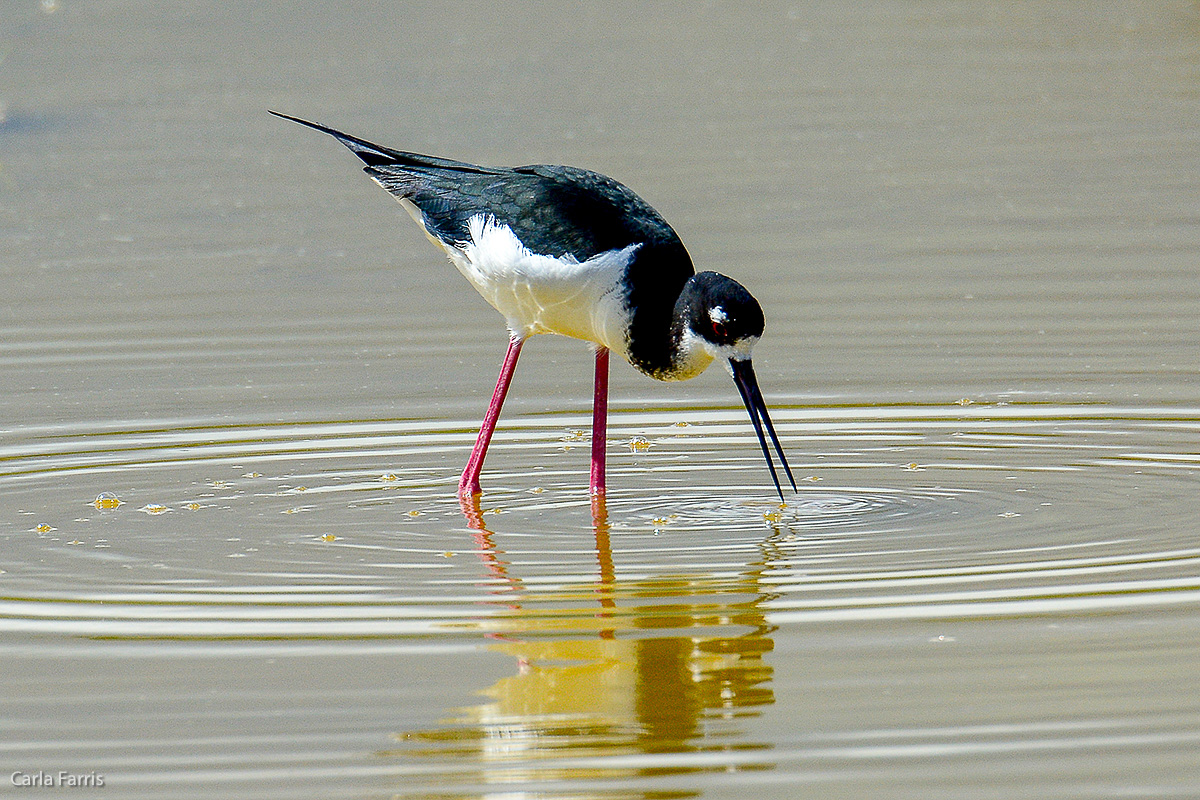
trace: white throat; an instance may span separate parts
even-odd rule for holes
[[[701,337],[689,329],[685,329],[680,341],[679,354],[675,362],[675,369],[667,376],[667,380],[686,380],[701,374],[715,359],[727,363],[732,360],[740,361],[749,360],[754,346],[758,341],[759,337],[746,337],[728,346],[718,346]]]

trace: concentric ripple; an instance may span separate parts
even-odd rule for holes
[[[131,638],[380,641],[577,630],[583,618],[606,606],[605,625],[638,627],[657,612],[619,610],[629,600],[667,592],[678,579],[693,603],[719,609],[727,596],[750,596],[766,621],[797,624],[843,619],[1037,614],[1200,602],[1200,553],[1193,546],[1193,510],[1177,502],[1194,482],[1198,459],[1189,448],[1200,425],[1193,410],[981,405],[965,407],[783,408],[776,415],[802,489],[783,506],[774,497],[738,409],[615,413],[611,433],[611,494],[600,518],[586,494],[587,421],[555,416],[517,418],[497,437],[485,476],[485,494],[475,514],[465,514],[454,495],[457,470],[474,437],[470,424],[383,420],[276,425],[178,424],[158,427],[21,431],[1,451],[0,493],[17,504],[3,524],[8,565],[0,626],[11,631]],[[692,627],[691,617],[662,624]]]

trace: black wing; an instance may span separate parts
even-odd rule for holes
[[[631,312],[629,360],[649,375],[666,374],[670,369],[671,332],[675,300],[695,270],[681,239],[657,211],[626,186],[599,173],[572,167],[535,165],[513,168],[494,168],[386,148],[316,123],[271,111],[275,115],[334,136],[366,163],[364,171],[396,197],[410,201],[421,211],[423,225],[434,237],[453,246],[470,242],[469,220],[478,214],[489,215],[499,224],[507,225],[527,248],[537,253],[557,257],[569,255],[581,261],[603,252],[641,244],[627,272],[625,301]]]
[[[268,113],[300,124],[331,135],[347,147],[369,166],[388,164],[395,165],[408,165],[415,169],[441,169],[465,172],[496,172],[472,164],[396,150],[384,147],[350,135],[324,125],[274,111],[268,109]]]
[[[480,213],[510,227],[520,240],[534,252],[559,257],[568,254],[582,261],[606,250],[620,249],[635,243],[682,250],[682,244],[667,222],[647,203],[621,183],[598,173],[572,167],[536,165],[513,168],[496,168],[390,149],[322,125],[272,111],[275,115],[334,136],[366,164],[364,171],[393,195],[411,201],[421,211],[426,228],[444,243],[461,244],[469,241],[468,221]]]

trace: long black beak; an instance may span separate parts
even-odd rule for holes
[[[784,501],[781,486],[764,433],[764,426],[793,490],[797,491],[796,484],[773,425],[771,421],[750,360],[738,360],[730,359],[729,364],[733,377],[757,435],[762,451],[770,469],[773,480],[781,501]]]

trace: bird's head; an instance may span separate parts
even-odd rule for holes
[[[713,360],[721,360],[726,363],[753,424],[782,502],[783,497],[780,483],[767,441],[768,435],[794,491],[796,486],[758,385],[751,361],[751,351],[764,332],[764,316],[758,301],[737,281],[715,272],[700,272],[688,280],[676,305],[677,318],[683,323],[680,333],[680,350],[685,364],[690,364],[694,375],[702,370]]]
[[[684,349],[703,352],[709,359],[749,361],[753,347],[761,337],[764,329],[764,316],[759,303],[742,285],[730,278],[715,272],[701,272],[691,278],[684,287],[676,308],[682,306]]]

